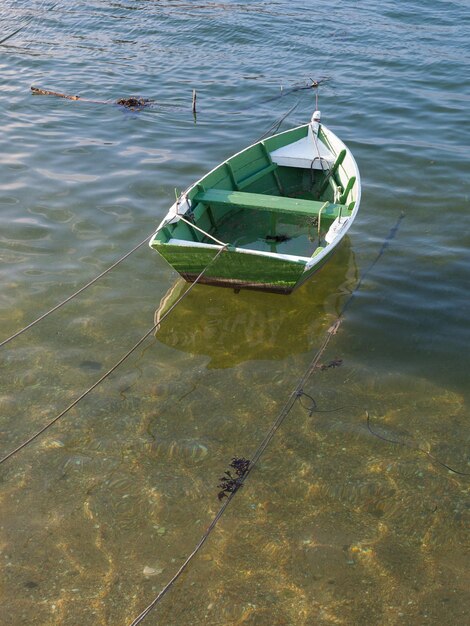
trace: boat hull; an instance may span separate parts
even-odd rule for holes
[[[360,177],[354,158],[343,142],[325,127],[311,124],[295,128],[252,145],[223,162],[190,187],[170,209],[149,244],[188,282],[198,282],[237,290],[244,289],[289,294],[311,277],[329,260],[354,221],[360,202]],[[222,247],[224,251],[214,259]]]
[[[198,283],[234,289],[248,289],[288,295],[312,276],[327,262],[334,252],[334,248],[319,262],[306,271],[305,263],[288,261],[278,258],[265,257],[228,249],[221,254],[214,263],[210,264],[216,254],[213,249],[190,249],[179,246],[160,246],[159,252],[172,267],[188,282],[193,283],[202,272],[205,273],[199,278]]]

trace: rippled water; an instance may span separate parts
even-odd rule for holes
[[[402,211],[406,215],[379,261],[365,277],[322,360],[343,359],[342,367],[317,370],[305,389],[323,412],[309,414],[309,399],[296,405],[248,481],[189,570],[146,621],[156,624],[423,624],[456,625],[470,621],[468,554],[469,501],[468,344],[469,233],[468,4],[465,0],[418,2],[247,2],[122,1],[89,0],[79,3],[4,0],[0,10],[0,103],[2,130],[0,137],[0,340],[19,329],[115,261],[152,232],[179,191],[225,158],[257,139],[298,101],[282,128],[307,121],[315,105],[312,90],[291,90],[312,78],[328,77],[319,94],[324,121],[351,147],[363,177],[363,205],[347,242],[315,278],[290,297],[196,287],[153,336],[107,380],[42,437],[1,466],[0,483],[1,624],[128,624],[170,579],[218,510],[217,481],[234,456],[251,456],[305,370],[344,303],[375,258]],[[145,246],[61,311],[1,349],[0,450],[4,455],[60,411],[118,360],[153,325],[155,316],[184,288],[171,269]],[[140,112],[126,111],[112,103],[129,95],[155,99],[156,105]],[[85,98],[91,102],[31,95],[31,85]],[[192,88],[198,92],[197,122],[191,112]],[[463,473],[455,474],[433,458]]]

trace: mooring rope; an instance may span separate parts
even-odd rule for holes
[[[34,20],[34,16],[30,16],[32,17],[27,18],[24,24],[19,28],[2,39],[0,41],[0,45],[2,45],[7,41],[13,37],[28,26]],[[50,11],[54,9],[58,4],[59,3],[55,3],[50,6],[45,8],[45,11]]]
[[[257,139],[257,141],[260,141],[266,137],[271,134],[275,134],[287,117],[298,107],[299,101],[297,101],[291,108],[270,126],[266,132]]]
[[[105,270],[98,275],[64,300],[18,331],[9,337],[0,342],[0,348],[5,345],[31,328],[54,312],[59,309],[95,283],[103,277],[147,242],[149,241],[152,235],[146,237],[143,241],[138,244],[131,250]]]
[[[103,277],[147,242],[148,242],[152,235],[150,235],[112,265],[61,302],[56,305],[33,321],[10,336],[0,342],[0,348],[12,341],[72,300]],[[291,108],[272,124],[269,128],[257,141],[260,141],[267,136],[276,132],[288,116],[296,109],[299,104],[299,99]],[[325,79],[321,79],[317,82],[312,80],[312,84],[307,86],[297,87],[292,90],[317,88]],[[31,87],[34,92],[50,93],[69,98],[71,97],[53,92],[49,92]],[[23,26],[0,42],[1,44],[25,27]],[[224,245],[223,243],[214,238],[209,234],[201,231],[210,238],[215,240],[217,244]],[[200,230],[198,227],[191,224],[195,228]],[[74,96],[71,98],[78,98]],[[186,220],[178,216],[185,221]]]
[[[378,433],[373,430],[370,421],[370,415],[366,410],[367,426],[370,433],[374,436],[386,442],[407,447],[413,450],[415,450],[423,454],[428,457],[431,461],[443,467],[453,473],[463,476],[470,476],[470,472],[463,472],[455,469],[450,466],[419,446],[410,443],[405,441],[396,440],[388,438]]]
[[[238,460],[247,464],[246,469],[241,473],[237,473],[238,478],[229,480],[230,484],[230,491],[225,490],[226,498],[197,544],[193,550],[171,579],[146,608],[131,622],[130,626],[136,626],[142,622],[166,594],[180,577],[205,543],[234,497],[238,489],[242,486],[268,446],[275,434],[291,411],[296,401],[299,400],[300,404],[312,414],[316,412],[323,413],[336,411],[354,406],[350,405],[329,410],[319,410],[313,397],[303,391],[303,387],[316,371],[325,369],[318,364],[332,338],[338,331],[344,319],[344,313],[367,276],[382,256],[396,235],[405,214],[402,212],[397,221],[388,234],[375,258],[367,268],[344,304],[335,322],[328,329],[321,345],[275,420],[256,450],[250,462],[243,459]],[[458,475],[466,476],[470,474],[456,470],[419,446],[413,446],[401,441],[388,439],[372,430],[369,414],[366,410],[367,422],[367,427],[370,433],[383,440],[395,444],[407,446],[424,454],[432,461]],[[300,400],[304,396],[312,400],[312,406],[307,408]]]
[[[182,574],[205,543],[237,492],[247,479],[278,430],[291,411],[296,401],[305,395],[313,400],[312,409],[316,409],[315,401],[303,391],[303,388],[312,375],[319,369],[319,362],[332,338],[338,331],[344,319],[344,311],[362,284],[364,279],[384,253],[390,242],[396,235],[401,222],[404,217],[403,212],[387,236],[377,255],[347,299],[336,320],[328,329],[324,338],[319,348],[273,423],[263,439],[255,451],[247,468],[232,484],[233,491],[227,494],[227,498],[224,502],[193,550],[170,580],[144,610],[131,622],[129,626],[138,626],[160,601]]]
[[[199,227],[195,224],[189,220],[185,218],[182,214],[177,214],[177,217],[182,221],[188,225],[201,233],[206,237],[212,239],[216,244],[227,247],[231,244],[229,244],[225,243],[212,236],[210,233]]]
[[[170,589],[182,574],[192,560],[202,547],[215,527],[232,500],[238,490],[243,484],[260,459],[263,453],[268,446],[275,434],[291,411],[297,399],[303,395],[303,387],[312,374],[316,370],[321,357],[329,343],[333,335],[337,332],[342,320],[338,319],[328,330],[324,339],[321,345],[304,374],[290,395],[284,406],[254,453],[247,469],[242,476],[238,479],[236,487],[227,497],[194,549],[171,579],[146,608],[131,622],[130,626],[136,626],[143,621],[150,612]]]
[[[223,246],[200,273],[188,288],[156,323],[139,339],[140,340],[104,374],[62,411],[38,431],[23,442],[16,448],[0,459],[0,465],[6,461],[31,443],[58,421],[65,415],[93,390],[106,379],[134,352],[157,327],[175,308],[187,295],[199,281],[208,269],[227,248],[227,246]]]
[[[384,240],[380,249],[376,256],[361,276],[356,286],[342,308],[341,315],[343,315],[351,303],[356,294],[360,289],[364,280],[372,270],[383,255],[396,235],[403,219],[405,218],[406,214],[402,211],[394,226],[393,226]]]
[[[147,242],[148,242],[152,235],[150,235],[126,254],[108,268],[68,297],[64,300],[56,305],[36,319],[10,336],[0,342],[0,348],[7,344],[28,330],[72,300],[103,277]],[[276,132],[288,116],[297,108],[299,101],[297,101],[292,107],[270,126],[270,128],[256,141],[260,141],[268,135]],[[216,239],[193,224],[189,224],[212,239],[219,245],[225,245],[224,243]],[[179,218],[186,221],[180,214]]]

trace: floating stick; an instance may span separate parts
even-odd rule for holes
[[[31,86],[31,90],[34,95],[54,96],[75,101],[80,100],[84,102],[99,104],[116,104],[132,110],[139,110],[147,106],[150,106],[154,103],[148,99],[136,97],[125,98],[121,98],[115,101],[102,101],[87,99],[77,95],[70,95],[62,93]]]
[[[197,90],[193,89],[192,96],[192,109],[194,120],[195,124],[197,120],[196,102],[197,98],[197,96],[196,91]]]
[[[76,100],[83,99],[79,97],[81,96],[63,94],[61,93],[48,90],[41,89],[33,86],[31,86],[31,91],[36,95],[41,95],[54,96],[72,100]]]

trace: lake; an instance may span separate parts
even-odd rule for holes
[[[304,87],[321,78],[318,96],[323,121],[351,148],[361,170],[363,195],[358,217],[335,256],[313,279],[289,296],[197,286],[123,364],[52,427],[0,467],[0,623],[74,626],[130,624],[161,590],[191,552],[220,507],[218,483],[234,456],[250,459],[311,362],[340,312],[345,318],[321,359],[326,368],[316,368],[291,412],[198,555],[144,623],[171,625],[429,624],[451,626],[470,622],[468,527],[470,519],[468,294],[470,285],[469,91],[468,1],[307,2],[301,1],[84,0],[79,3],[4,0],[0,12],[0,224],[0,341],[7,338],[98,275],[153,232],[178,193],[222,161],[280,124],[281,130],[307,122],[315,107],[315,90]],[[62,411],[109,370],[150,329],[167,304],[187,287],[161,257],[144,245],[111,272],[52,315],[1,348],[0,453],[3,457]],[[152,99],[153,105],[133,112],[115,104],[116,100],[133,96]],[[31,94],[31,86],[82,97],[78,100]],[[193,88],[197,91],[197,119],[191,109]]]

